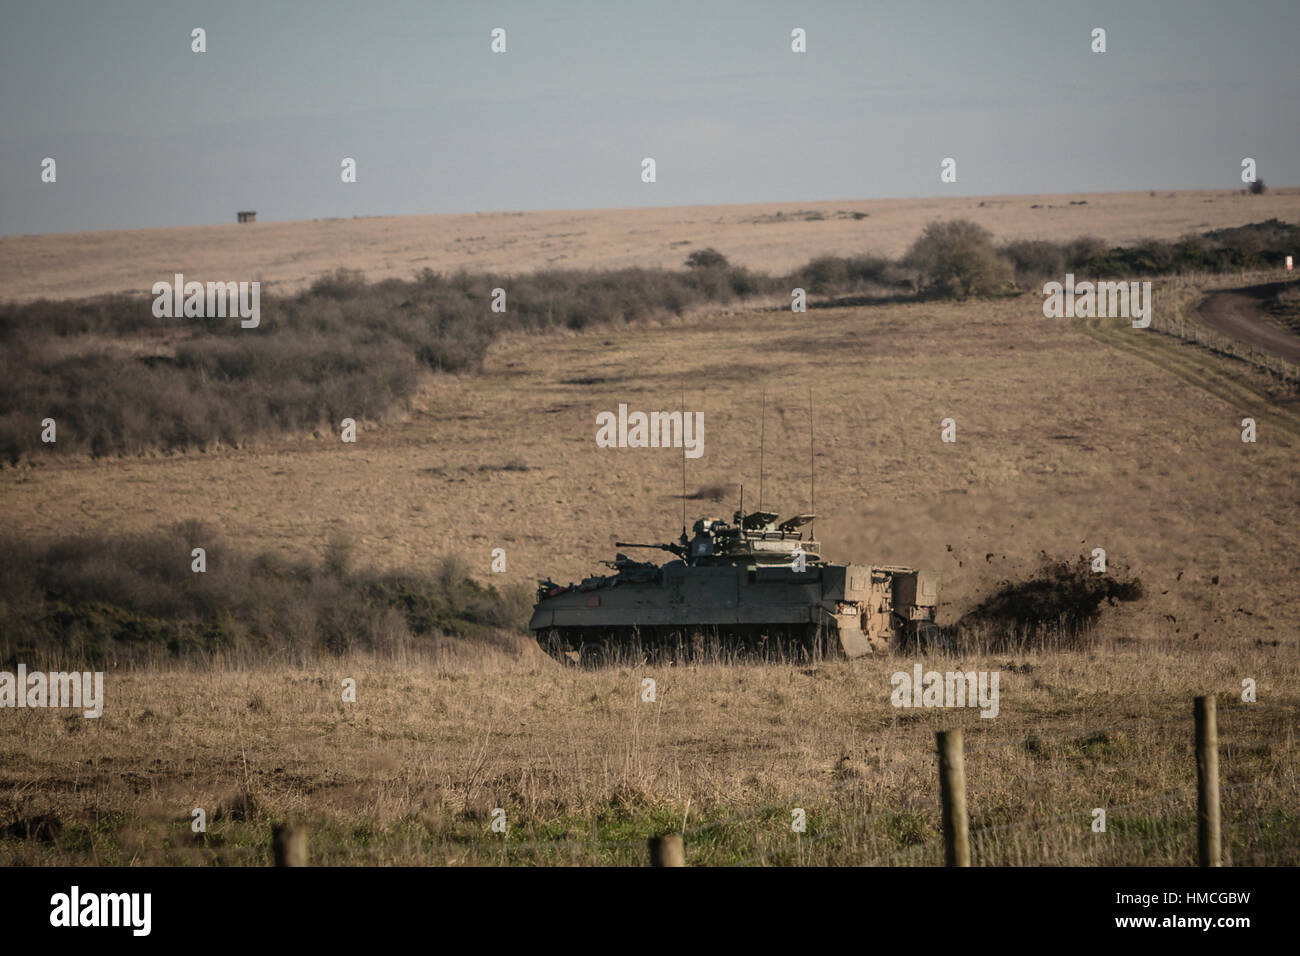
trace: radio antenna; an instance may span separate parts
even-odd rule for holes
[[[762,401],[760,421],[760,490],[759,511],[763,511],[764,495],[764,451],[765,429],[765,387],[762,392]]]
[[[685,390],[683,381],[681,388],[681,399],[682,433],[683,437],[682,446],[682,538],[686,539],[686,508],[687,482],[686,443],[684,438],[686,425]]]
[[[810,532],[810,538],[815,540],[815,518],[816,514],[815,501],[815,455],[812,388],[810,381],[809,386],[809,421],[810,443],[810,511],[813,515]]]

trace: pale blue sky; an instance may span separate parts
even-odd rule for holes
[[[2,0],[0,9],[0,235],[232,222],[237,209],[256,209],[261,220],[482,211],[1136,189],[1239,188],[1240,158],[1251,155],[1272,186],[1300,183],[1299,2],[1126,1],[1120,2],[670,2],[420,2],[413,0],[296,3]],[[358,160],[358,183],[340,183],[339,162],[346,155]],[[58,161],[58,183],[42,184],[39,163],[47,155]],[[939,183],[939,161],[957,158],[958,183]],[[489,52],[490,29],[507,29],[508,53]],[[639,181],[643,156],[658,160],[658,183]],[[808,53],[790,53],[790,30],[807,29]],[[190,30],[206,28],[208,52],[190,53]],[[1108,53],[1090,52],[1090,31],[1106,28]]]

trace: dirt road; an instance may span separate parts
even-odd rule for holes
[[[1276,282],[1211,293],[1198,306],[1198,313],[1203,322],[1212,328],[1228,336],[1264,349],[1293,362],[1300,362],[1300,337],[1292,335],[1265,320],[1261,315],[1261,303],[1273,297],[1290,283]]]

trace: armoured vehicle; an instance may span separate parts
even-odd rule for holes
[[[851,659],[913,641],[930,642],[937,635],[938,574],[902,567],[825,563],[817,542],[801,531],[815,516],[801,513],[784,520],[765,510],[745,514],[737,509],[731,523],[716,519],[700,519],[675,542],[652,544],[615,543],[617,548],[662,549],[676,558],[663,564],[634,560],[621,552],[605,563],[613,572],[562,587],[549,579],[541,582],[529,627],[543,648],[556,659],[589,665],[601,664],[619,649],[630,648],[653,659],[674,659],[710,649],[816,656],[841,652]]]

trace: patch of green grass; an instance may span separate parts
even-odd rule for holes
[[[928,842],[936,836],[937,832],[931,822],[925,815],[912,811],[904,811],[888,815],[885,820],[884,829],[890,839],[900,849],[918,845]]]

